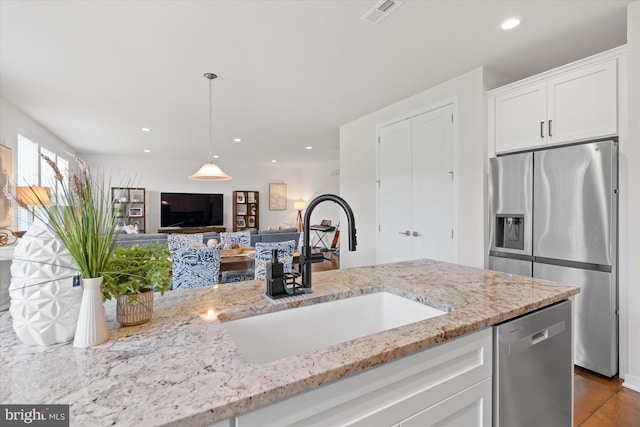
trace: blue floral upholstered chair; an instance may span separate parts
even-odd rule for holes
[[[212,285],[218,284],[218,277],[220,273],[220,264],[221,246],[212,247],[204,246],[202,234],[170,234],[168,237],[168,247],[172,257],[173,264],[172,269],[171,290]]]
[[[223,248],[228,250],[234,244],[245,247],[250,247],[251,235],[249,231],[241,231],[239,232],[224,232],[220,233],[220,241]],[[254,269],[246,269],[244,270],[235,270],[222,272],[222,283],[229,283],[249,280],[253,280],[254,276]]]
[[[279,242],[269,242],[267,243],[257,242],[255,246],[255,279],[264,279],[266,276],[266,265],[272,261],[272,249],[278,249],[278,259],[284,266],[284,272],[286,273],[291,272],[292,269],[294,250],[295,252],[297,243],[294,239],[289,241]]]

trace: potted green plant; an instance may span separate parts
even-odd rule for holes
[[[172,265],[171,256],[166,244],[152,243],[143,245],[134,244],[130,247],[122,247],[115,250],[112,255],[103,272],[104,280],[104,298],[109,299],[115,297],[117,302],[116,315],[118,322],[125,326],[135,325],[144,323],[150,319],[153,311],[154,291],[158,291],[163,295],[170,287],[170,276]]]

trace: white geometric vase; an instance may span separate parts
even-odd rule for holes
[[[51,345],[71,341],[74,337],[82,296],[82,286],[73,287],[73,276],[80,274],[68,250],[41,222],[36,220],[16,246],[11,266],[11,281],[9,293],[11,299],[10,312],[12,316],[14,329],[19,338],[25,343],[31,345]]]
[[[104,308],[102,287],[103,277],[96,278],[82,278],[82,285],[83,289],[82,298],[75,336],[73,343],[74,347],[84,348],[100,344],[109,339],[109,332]]]

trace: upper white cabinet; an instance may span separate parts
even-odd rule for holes
[[[547,84],[547,127],[546,131],[547,143],[561,143],[603,136],[615,135],[617,131],[617,74],[616,59],[564,74],[549,80]]]
[[[608,136],[617,135],[617,105],[618,101],[617,58],[614,50],[505,86],[489,92],[490,134],[495,144],[495,153],[501,153],[519,151],[551,144],[560,144]]]
[[[544,131],[543,127],[546,120],[546,84],[540,83],[516,89],[495,97],[495,124],[496,151],[515,151],[543,144],[544,140]]]

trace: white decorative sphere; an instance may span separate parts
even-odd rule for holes
[[[24,343],[32,345],[48,345],[71,341],[74,337],[83,292],[81,286],[73,287],[73,277],[79,274],[71,255],[64,245],[39,221],[35,221],[16,246],[11,267],[11,283],[9,289],[11,300],[10,311],[15,332]]]

